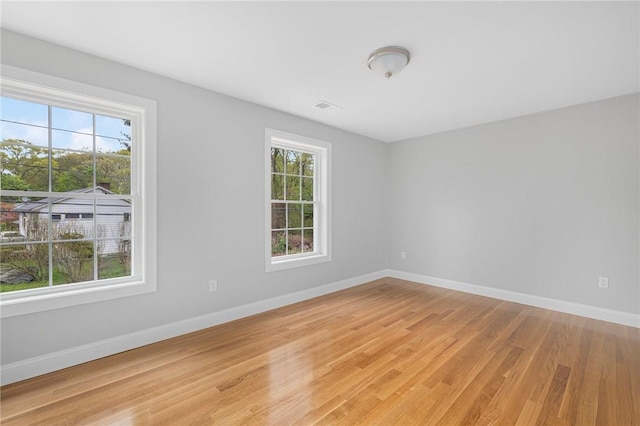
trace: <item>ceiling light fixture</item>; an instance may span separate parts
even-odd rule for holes
[[[371,53],[368,60],[368,67],[373,71],[384,76],[385,78],[389,79],[401,71],[410,62],[410,52],[405,48],[397,46],[386,46],[378,49]]]

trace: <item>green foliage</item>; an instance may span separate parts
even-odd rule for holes
[[[272,256],[276,256],[286,255],[286,234],[283,230],[278,232],[272,232]]]
[[[130,270],[129,266],[121,263],[117,257],[111,256],[104,256],[101,263],[100,279],[102,279],[122,277],[130,275]],[[48,285],[48,278],[44,280],[13,284],[4,283],[0,283],[0,292],[7,292],[34,288],[47,287]],[[68,277],[61,273],[59,269],[54,266],[53,275],[53,285],[65,284],[69,282]]]
[[[1,166],[0,173],[4,175],[10,174],[16,176],[28,185],[28,189],[35,190],[48,190],[48,152],[47,148],[39,147],[33,145],[27,141],[16,139],[5,139],[0,144],[0,162]]]
[[[90,241],[71,241],[55,243],[53,248],[54,262],[58,269],[67,279],[71,283],[85,281],[93,279],[93,243]],[[60,234],[57,239],[64,240],[78,240],[84,238],[84,235],[77,232],[69,231]]]
[[[3,268],[14,269],[29,275],[33,281],[44,281],[48,280],[48,246],[45,244],[30,244],[28,245],[18,245],[2,247],[0,251],[0,260]]]
[[[45,281],[30,281],[32,282],[18,283],[16,284],[0,283],[0,292],[5,292],[21,290],[36,288],[47,287],[49,282]]]
[[[15,139],[5,139],[0,144],[0,156],[2,184],[3,189],[47,191],[49,187],[49,153],[48,148],[36,146],[27,141]],[[92,153],[59,151],[53,151],[51,156],[52,186],[54,191],[63,192],[94,187],[94,157]],[[109,154],[97,153],[95,157],[95,166],[96,184],[108,184],[110,190],[115,193],[130,194],[130,183],[131,165],[130,150],[126,148]]]
[[[53,173],[52,180],[54,191],[63,192],[86,188],[91,188],[93,184],[93,156],[89,153],[85,153],[63,152],[63,153],[56,155],[52,158],[53,163],[52,168]]]
[[[271,191],[273,200],[310,201],[314,201],[314,180],[315,156],[311,154],[277,148],[271,148]]]
[[[11,174],[5,173],[7,174],[0,174],[0,189],[7,190],[25,190],[29,189],[28,183],[24,181],[24,179],[19,176]]]

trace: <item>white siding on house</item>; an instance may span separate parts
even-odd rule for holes
[[[101,245],[100,254],[112,254],[118,252],[120,247],[119,240],[130,237],[130,226],[131,204],[125,200],[119,199],[102,199],[98,200],[94,210],[93,200],[82,198],[62,198],[53,200],[49,216],[47,203],[28,212],[21,213],[20,222],[20,234],[27,236],[28,222],[32,220],[47,220],[54,217],[53,232],[62,234],[69,233],[83,234],[85,238],[92,239],[96,237],[101,240],[106,240]],[[97,232],[96,236],[94,232],[94,219]]]

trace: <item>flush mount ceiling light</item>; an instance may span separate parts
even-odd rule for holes
[[[388,79],[400,72],[410,61],[410,52],[405,48],[397,46],[386,46],[378,49],[371,53],[368,60],[368,67],[373,71],[384,76]]]

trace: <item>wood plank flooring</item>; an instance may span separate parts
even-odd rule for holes
[[[633,328],[389,278],[94,361],[0,388],[2,425],[54,425],[61,424],[124,425],[241,424],[298,425],[324,424],[403,425],[640,425],[640,330]]]

